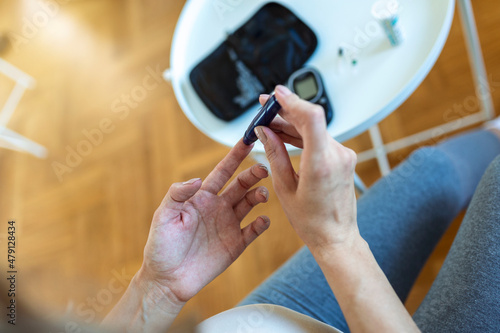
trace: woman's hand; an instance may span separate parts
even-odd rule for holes
[[[255,165],[239,174],[219,196],[219,193],[251,150],[253,146],[245,146],[241,140],[236,145],[203,182],[199,179],[173,184],[154,215],[148,240],[145,248],[143,265],[132,280],[124,295],[100,325],[122,332],[165,332],[173,322],[185,303],[237,259],[247,246],[268,228],[270,224],[269,217],[261,216],[242,229],[240,225],[243,219],[256,205],[268,201],[268,190],[264,187],[251,188],[268,175],[267,169],[261,165]]]
[[[356,220],[356,202],[353,177],[357,154],[337,142],[327,133],[324,111],[320,106],[302,100],[283,86],[277,86],[276,97],[282,108],[280,112],[281,118],[277,117],[269,127],[259,127],[256,131],[259,138],[264,144],[273,174],[273,185],[287,216],[295,230],[313,253],[334,245],[343,243],[359,235]],[[284,144],[288,143],[303,149],[299,174],[294,171]],[[261,104],[267,100],[267,96],[261,96]]]
[[[298,234],[308,246],[323,272],[339,303],[352,332],[419,332],[417,327],[396,294],[373,256],[368,245],[359,234],[356,217],[356,202],[353,177],[356,160],[355,153],[332,139],[327,132],[324,112],[322,108],[302,100],[281,85],[276,90],[276,97],[282,107],[281,118],[276,118],[269,128],[261,127],[257,129],[257,135],[264,145],[273,173],[273,185],[288,218]],[[284,142],[303,148],[299,175],[292,168]],[[265,101],[265,95],[260,102]]]
[[[269,174],[263,165],[256,165],[244,171],[219,195],[219,193],[251,150],[252,146],[246,146],[240,141],[203,182],[199,179],[173,184],[155,213],[144,253],[144,261],[140,273],[150,281],[154,281],[161,291],[173,298],[173,302],[186,302],[236,260],[249,244],[269,227],[270,222],[267,217],[261,216],[242,229],[240,224],[243,219],[257,204],[266,202],[268,198],[268,190],[264,187],[251,188]]]

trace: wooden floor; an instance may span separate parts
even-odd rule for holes
[[[0,4],[0,32],[9,33],[12,46],[0,55],[37,79],[37,88],[26,93],[8,127],[48,147],[49,157],[43,161],[22,153],[0,149],[0,230],[3,254],[8,219],[16,219],[18,231],[19,296],[50,315],[57,316],[67,311],[81,321],[96,321],[103,317],[120,296],[127,281],[140,266],[152,214],[172,182],[205,176],[229,150],[202,135],[186,118],[177,103],[170,85],[161,81],[158,74],[169,65],[169,52],[175,25],[185,1],[119,0],[55,1],[47,13],[36,0],[2,0]],[[382,136],[389,141],[441,124],[458,114],[452,108],[474,100],[474,90],[459,20],[456,15],[447,44],[435,67],[415,93],[400,108],[381,123]],[[230,268],[188,303],[181,316],[202,319],[232,307],[296,251],[302,244],[287,222],[272,189],[270,203],[257,208],[247,219],[251,220],[259,214],[267,214],[272,220],[272,228],[251,246]],[[489,0],[473,1],[496,106],[500,109],[500,6]],[[427,291],[441,264],[460,221],[458,218],[422,273],[407,303],[408,309],[413,312]],[[357,171],[369,185],[380,177],[375,161],[359,164]],[[370,147],[368,136],[364,134],[346,143],[358,152]],[[4,101],[13,85],[5,78],[0,76],[0,101]],[[414,148],[390,154],[390,163],[397,166]],[[150,76],[151,91],[141,88],[146,76]],[[135,94],[137,103],[125,101],[130,94]],[[75,156],[74,150],[85,152],[82,158]],[[93,138],[91,146],[85,143],[89,136]],[[253,163],[248,159],[242,167],[248,167]],[[25,24],[35,20],[38,26]],[[0,265],[4,272],[5,259]],[[265,183],[271,190],[271,181]]]

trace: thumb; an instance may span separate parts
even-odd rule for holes
[[[184,202],[190,199],[200,189],[202,182],[200,178],[196,178],[182,183],[173,183],[163,200],[162,204],[165,208],[174,209],[181,209]]]
[[[273,182],[277,182],[288,189],[296,187],[296,174],[291,163],[289,155],[283,142],[272,130],[266,127],[260,126],[255,129],[255,131],[257,136],[264,146],[267,158],[271,167]]]

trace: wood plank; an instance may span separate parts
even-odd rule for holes
[[[184,1],[101,0],[97,1],[72,1],[60,6],[57,14],[23,43],[4,51],[1,56],[37,79],[37,89],[26,92],[8,127],[46,146],[50,153],[48,160],[38,160],[28,155],[0,149],[0,222],[15,218],[19,224],[20,262],[23,278],[20,294],[36,308],[42,305],[51,313],[63,313],[69,304],[77,306],[96,296],[122,268],[130,276],[140,267],[143,249],[153,213],[172,183],[196,177],[204,178],[228,150],[200,133],[184,116],[168,83],[160,83],[138,101],[126,102],[134,89],[141,86],[150,69],[168,67],[170,46],[176,22]],[[380,125],[384,140],[394,140],[443,123],[460,114],[478,111],[474,101],[474,90],[459,20],[456,14],[450,36],[435,67],[414,94]],[[235,264],[188,303],[180,317],[203,319],[232,307],[301,247],[302,243],[287,222],[268,179],[264,183],[271,191],[269,203],[256,208],[245,223],[264,213],[271,217],[272,227],[237,260]],[[500,7],[490,0],[476,0],[474,6],[496,108],[500,108],[500,27],[497,23],[500,16]],[[426,294],[446,254],[460,221],[459,217],[436,250],[418,280],[406,305],[412,313]],[[29,18],[41,10],[37,0],[5,0],[0,3],[0,30],[22,35],[24,18]],[[67,164],[68,150],[85,151],[91,151],[58,180],[53,163]],[[369,185],[380,177],[374,160],[358,165],[357,171]],[[358,151],[370,148],[368,136],[364,134],[345,144]],[[398,165],[415,147],[389,155],[391,165]],[[97,311],[95,321],[103,317],[121,294],[113,294],[113,299]],[[0,79],[0,98],[5,97],[10,86]],[[110,120],[112,129],[105,133],[99,127],[105,118]],[[97,128],[101,133],[93,144],[85,133],[96,133]],[[471,107],[460,112],[456,107],[467,103]],[[246,160],[240,170],[252,166],[252,161]],[[72,309],[72,313],[81,320],[86,320]]]

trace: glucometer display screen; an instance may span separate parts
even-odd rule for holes
[[[303,99],[321,106],[324,110],[327,123],[328,125],[333,118],[333,108],[328,98],[324,84],[319,71],[312,67],[304,67],[293,73],[288,80],[288,87],[302,99]]]
[[[307,100],[310,100],[318,94],[318,86],[316,81],[314,75],[307,75],[306,77],[299,79],[297,79],[294,83],[294,89],[300,98]]]

